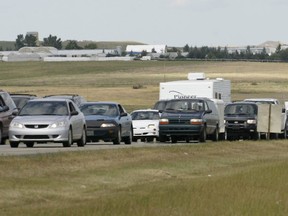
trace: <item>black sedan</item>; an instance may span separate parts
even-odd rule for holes
[[[133,134],[132,120],[130,114],[126,112],[123,106],[118,103],[114,102],[86,102],[81,105],[80,109],[85,116],[87,127],[87,141],[96,142],[100,140],[107,142],[113,142],[113,144],[119,144],[122,140],[126,144],[131,144],[132,140]]]

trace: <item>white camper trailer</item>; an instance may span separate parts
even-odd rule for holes
[[[206,79],[204,73],[188,73],[188,80],[184,80],[167,82],[160,82],[160,88],[159,99],[161,100],[176,99],[187,98],[204,97],[212,99],[218,99],[222,100],[226,103],[231,102],[231,84],[230,80],[225,80],[221,78],[211,79]]]

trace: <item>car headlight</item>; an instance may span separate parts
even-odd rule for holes
[[[102,123],[100,127],[103,128],[111,127],[115,127],[116,125],[112,123]]]
[[[160,119],[159,123],[160,125],[164,125],[169,124],[169,120],[167,119]]]
[[[203,124],[203,120],[201,119],[191,119],[190,122],[190,124],[195,125],[199,125]]]
[[[17,122],[13,122],[10,124],[10,128],[20,128],[20,129],[24,128],[24,124]]]
[[[65,127],[66,123],[65,121],[59,121],[61,122],[56,122],[52,124],[51,124],[50,128],[64,127]]]
[[[256,124],[258,122],[254,119],[248,119],[247,122],[247,124]]]
[[[149,123],[148,128],[151,129],[155,128],[155,124],[150,124]]]

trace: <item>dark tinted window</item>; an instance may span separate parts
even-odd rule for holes
[[[225,115],[237,114],[242,115],[252,115],[257,114],[257,107],[252,105],[253,104],[230,104],[225,107],[225,112],[224,110]]]

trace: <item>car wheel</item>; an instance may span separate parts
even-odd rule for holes
[[[171,139],[172,144],[173,143],[177,143],[177,137],[172,136]]]
[[[2,126],[0,129],[0,145],[6,144],[5,143],[5,139],[3,139]]]
[[[73,142],[73,137],[71,127],[68,132],[68,140],[64,142],[63,143],[63,147],[71,147],[71,146]]]
[[[119,145],[121,141],[121,128],[119,128],[117,133],[117,137],[113,140],[113,144],[115,145]]]
[[[127,144],[131,144],[132,142],[133,133],[132,130],[133,132],[132,128],[129,133],[129,136],[125,137],[124,139],[124,143]]]
[[[204,127],[200,134],[199,138],[199,142],[206,142],[207,135],[206,131],[206,127]]]
[[[77,141],[77,146],[80,147],[84,147],[85,146],[87,141],[86,140],[86,130],[84,126],[82,133],[81,139]]]
[[[31,148],[33,148],[34,144],[34,142],[26,142],[23,144],[26,144],[26,147]]]
[[[217,126],[213,134],[212,140],[216,142],[219,141],[219,130],[218,126]]]
[[[153,142],[154,141],[154,137],[147,137],[147,142]]]
[[[159,141],[162,142],[166,142],[167,141],[167,137],[163,135],[159,135]]]
[[[19,144],[19,142],[11,141],[10,142],[10,147],[13,148],[18,148]]]

